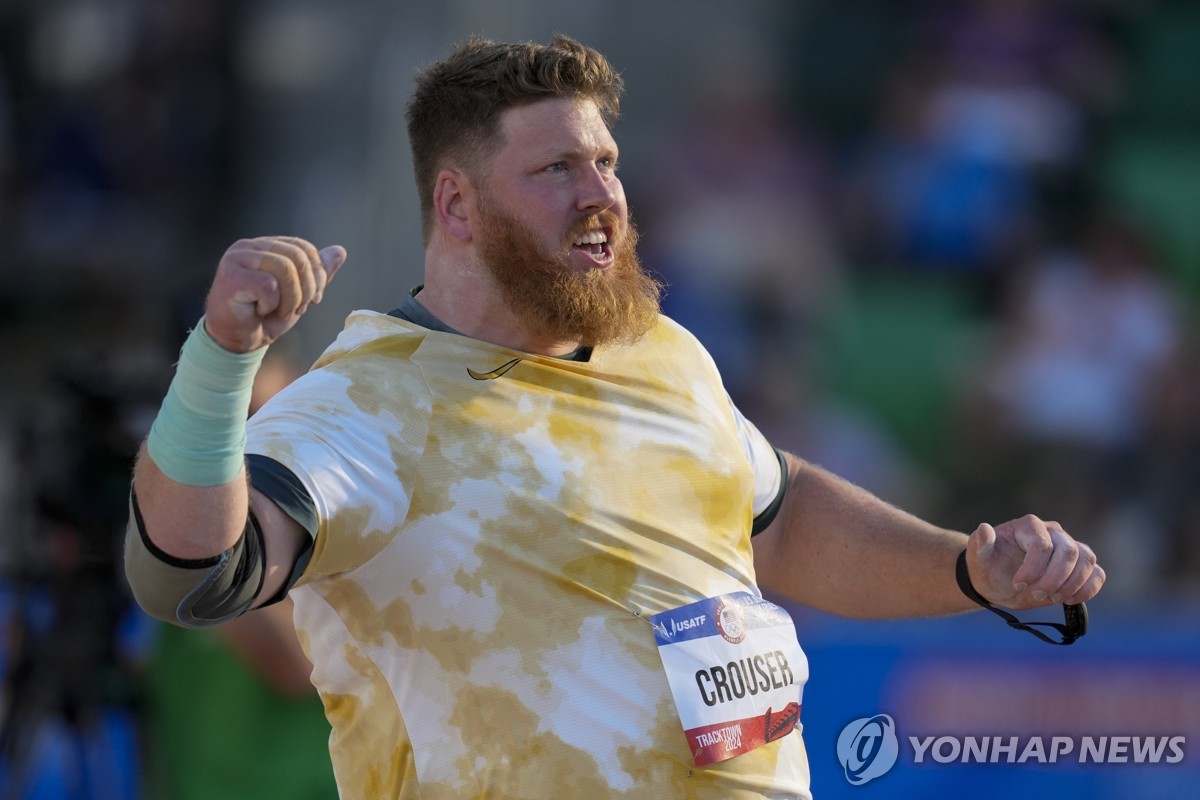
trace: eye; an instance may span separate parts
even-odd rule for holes
[[[612,173],[617,171],[617,162],[615,158],[606,158],[608,157],[599,159],[596,163],[598,167],[603,171],[606,171]]]
[[[549,172],[559,172],[564,171],[568,168],[566,161],[558,161],[547,166],[544,171]]]

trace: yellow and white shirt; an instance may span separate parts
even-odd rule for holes
[[[728,592],[757,593],[750,541],[752,521],[781,491],[780,466],[769,443],[731,404],[712,360],[693,336],[666,317],[637,345],[597,349],[586,363],[527,354],[373,312],[356,312],[311,372],[280,393],[250,420],[248,452],[267,456],[294,472],[316,505],[318,527],[311,559],[293,591],[297,627],[332,727],[331,754],[342,798],[808,798],[808,763],[799,733],[703,768],[694,766],[648,619],[651,615]]]

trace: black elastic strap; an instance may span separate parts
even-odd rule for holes
[[[160,561],[170,566],[186,569],[210,569],[218,565],[222,559],[221,555],[198,559],[184,559],[176,557],[160,549],[149,537],[135,490],[131,485],[130,494],[133,520],[141,542],[148,552]]]
[[[1086,603],[1064,605],[1065,624],[1046,622],[1023,622],[1012,614],[991,604],[971,584],[965,549],[958,556],[956,567],[956,578],[960,588],[966,596],[984,608],[996,614],[1005,620],[1009,626],[1015,629],[1027,631],[1045,642],[1056,645],[1069,645],[1087,633],[1088,619]],[[1062,637],[1061,642],[1036,629],[1039,627],[1050,628],[1057,631]]]
[[[232,570],[228,578],[217,578],[215,574],[187,597],[192,600],[181,602],[178,611],[179,620],[189,626],[205,626],[229,620],[251,609],[255,598],[260,595],[265,578],[265,542],[261,527],[253,511],[248,511],[246,527],[236,544],[220,556],[229,563],[225,571]]]
[[[765,530],[775,518],[782,506],[788,485],[789,471],[786,459],[779,449],[775,447],[774,451],[781,470],[781,479],[779,488],[776,495],[770,504],[758,515],[754,519],[752,524],[751,537],[755,536]]]
[[[180,559],[160,550],[149,537],[135,491],[131,487],[132,526],[137,528],[136,538],[131,530],[126,536],[125,565],[131,589],[142,608],[157,618],[187,627],[208,627],[236,617],[251,608],[256,597],[261,593],[265,575],[265,546],[261,528],[253,512],[249,512],[242,534],[231,547],[215,556],[199,559]]]

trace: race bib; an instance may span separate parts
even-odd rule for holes
[[[702,766],[737,756],[791,733],[799,719],[803,686],[808,676],[808,661],[799,645],[792,620],[785,610],[746,591],[706,599],[651,616],[659,652],[696,766]]]

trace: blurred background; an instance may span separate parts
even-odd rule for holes
[[[775,442],[938,524],[966,529],[1033,511],[1091,543],[1110,573],[1105,595],[1092,603],[1092,633],[1071,648],[1051,649],[989,615],[903,623],[853,623],[792,609],[812,666],[803,717],[817,797],[952,796],[1011,797],[1014,791],[1095,799],[1200,794],[1200,564],[1200,5],[1166,0],[674,1],[472,0],[397,4],[383,0],[6,0],[0,3],[0,348],[5,372],[0,405],[0,798],[332,798],[323,721],[285,613],[217,634],[165,630],[133,609],[118,566],[131,458],[156,412],[184,333],[197,320],[216,260],[236,237],[284,233],[347,246],[351,260],[322,304],[275,350],[274,387],[306,368],[356,307],[388,311],[421,276],[422,250],[403,113],[414,72],[472,33],[523,41],[565,32],[605,52],[625,76],[620,172],[643,235],[643,260],[669,283],[666,311],[692,329],[714,354],[736,403]],[[1188,735],[1181,765],[912,765],[906,735]],[[847,784],[833,747],[844,724],[889,712],[902,738],[901,763],[887,776],[858,789]]]

